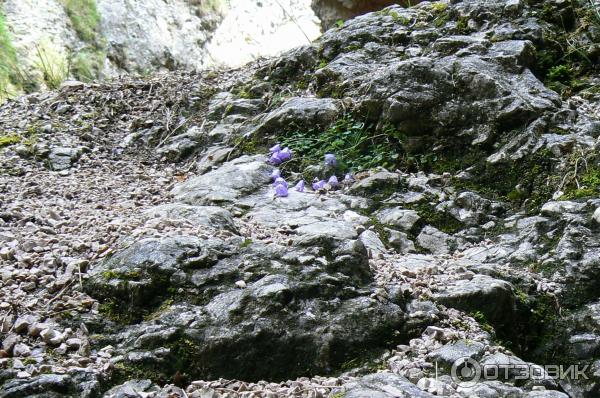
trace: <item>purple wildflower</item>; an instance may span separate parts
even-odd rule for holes
[[[355,181],[351,174],[350,175],[349,173],[345,175],[344,182],[347,183],[351,183]]]
[[[287,186],[282,184],[278,184],[275,188],[275,190],[276,196],[281,197],[287,197],[288,195],[288,190]]]
[[[325,154],[325,165],[331,167],[337,167],[337,160],[334,154],[328,153],[329,154]]]
[[[288,187],[288,185],[286,181],[281,177],[279,177],[275,179],[274,186],[282,185],[285,186],[286,190]]]
[[[332,189],[333,187],[334,189],[339,187],[339,182],[336,176],[334,175],[332,175],[328,181],[328,183]]]
[[[325,180],[321,180],[319,181],[313,182],[312,186],[313,190],[315,190],[316,191],[324,188],[326,184],[326,182]]]
[[[278,157],[279,152],[275,153],[273,153],[270,158],[270,163],[274,165],[278,165],[282,163],[282,160]]]
[[[300,180],[296,185],[295,187],[296,191],[300,192],[304,192],[305,188],[305,184],[304,180]]]
[[[292,153],[288,146],[276,154],[282,162],[284,162],[290,160],[292,157]]]
[[[275,154],[273,153],[277,153],[281,151],[281,147],[280,144],[276,144],[275,146],[271,147],[269,151],[271,152],[269,153]]]

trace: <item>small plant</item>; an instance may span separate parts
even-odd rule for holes
[[[43,80],[46,85],[49,89],[57,89],[68,76],[68,65],[66,57],[49,45],[44,44],[36,46],[36,52],[37,58],[36,67],[41,71]]]
[[[471,315],[480,325],[483,330],[491,334],[495,333],[494,332],[494,328],[489,324],[485,315],[485,314],[480,311],[476,311],[472,313],[471,314]]]
[[[282,145],[292,147],[297,156],[289,162],[294,168],[301,170],[310,165],[319,163],[327,153],[334,153],[338,158],[340,171],[356,171],[374,168],[379,166],[388,168],[392,168],[399,164],[403,154],[403,149],[400,136],[394,130],[378,131],[373,125],[360,121],[355,120],[347,115],[325,130],[297,130],[288,132],[279,137]]]

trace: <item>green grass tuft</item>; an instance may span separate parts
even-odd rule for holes
[[[36,56],[37,54],[36,66],[42,73],[42,77],[44,82],[49,89],[58,89],[68,76],[68,64],[67,57],[59,51],[48,44],[43,44],[36,47]]]
[[[100,25],[100,15],[97,9],[97,5],[95,0],[61,0],[64,8],[79,38],[84,41],[90,43],[95,43],[99,37]]]

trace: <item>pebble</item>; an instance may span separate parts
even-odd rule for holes
[[[27,345],[22,343],[19,343],[14,346],[13,351],[13,355],[16,357],[27,357],[32,354],[31,353],[31,349]]]
[[[235,284],[238,288],[243,289],[247,287],[247,285],[245,281],[241,280],[237,281],[236,280]]]
[[[64,341],[64,335],[59,332],[51,328],[47,328],[49,329],[45,329],[40,332],[40,336],[44,341],[45,343],[50,345],[53,346],[57,346],[62,343],[63,339]]]

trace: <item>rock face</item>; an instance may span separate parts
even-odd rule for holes
[[[10,0],[0,4],[0,10],[5,14],[7,34],[7,55],[15,51],[14,59],[8,59],[1,77],[10,85],[0,98],[24,91],[31,92],[46,88],[57,88],[66,78],[88,81],[128,74],[143,75],[151,72],[181,70],[200,70],[212,67],[239,66],[263,56],[274,56],[295,46],[309,43],[321,34],[318,21],[310,7],[310,0],[253,1],[237,0],[176,0],[172,1],[150,0],[137,1],[129,0],[94,0],[86,1],[32,0],[16,1]]]
[[[207,6],[200,2],[181,0],[167,2],[156,0],[138,1],[122,0],[116,1],[98,0],[98,11],[101,16],[101,31],[108,44],[108,57],[118,70],[139,73],[156,70],[198,69],[204,66],[206,53],[204,49],[226,12],[226,4],[220,1],[212,2]]]
[[[400,4],[407,6],[410,4],[415,5],[419,0],[412,2],[405,0],[377,0],[373,1],[365,0],[312,0],[312,8],[321,21],[324,30],[334,27],[338,21],[344,21],[363,14],[374,11],[378,11],[388,6],[395,4]]]
[[[596,64],[569,58],[554,44],[593,43],[585,57],[596,60],[597,30],[590,28],[590,15],[573,2],[463,0],[391,7],[355,18],[327,32],[319,41],[241,70],[194,74],[173,74],[94,85],[70,84],[55,92],[25,97],[0,107],[3,208],[0,214],[0,395],[104,396],[309,397],[597,397],[600,390],[599,218],[600,160],[598,153],[600,109]],[[489,366],[514,366],[499,378],[481,377],[473,387],[452,374],[452,365],[467,358]],[[551,378],[541,364],[589,364],[589,378]],[[539,369],[535,377],[519,380],[518,366]]]
[[[401,303],[382,303],[370,297],[372,279],[364,246],[358,241],[327,241],[321,248],[314,243],[306,250],[301,241],[299,247],[290,249],[277,245],[247,244],[239,237],[226,241],[214,239],[204,240],[184,236],[170,239],[145,239],[122,251],[96,270],[86,285],[91,295],[111,304],[110,312],[128,323],[146,320],[125,329],[118,337],[129,367],[143,369],[155,369],[166,377],[181,371],[195,378],[235,377],[247,380],[278,379],[310,373],[329,372],[367,348],[375,348],[388,339],[399,337],[404,327],[404,314]]]

